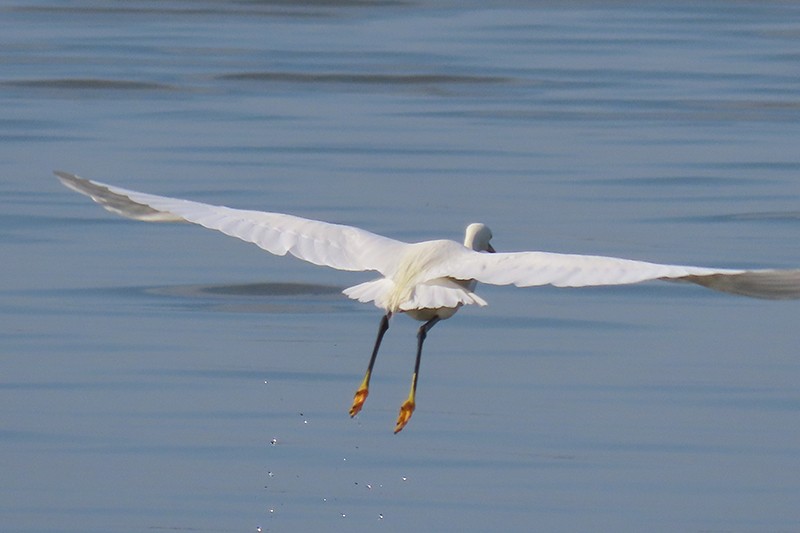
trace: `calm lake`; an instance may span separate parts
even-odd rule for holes
[[[363,412],[351,421],[346,413],[368,362],[381,311],[345,298],[340,290],[375,276],[319,268],[189,225],[145,224],[117,218],[60,185],[51,173],[56,168],[128,188],[243,208],[277,211],[358,226],[402,240],[461,238],[467,222],[489,223],[497,250],[548,250],[720,267],[800,267],[800,4],[789,2],[485,2],[164,0],[133,2],[5,0],[0,5],[0,524],[3,532],[278,531],[675,531],[800,532],[800,303],[746,299],[673,283],[586,289],[478,287],[489,307],[465,309],[430,332],[423,357],[416,413],[402,434],[392,435],[395,420],[410,383],[418,323],[399,315],[386,336]]]

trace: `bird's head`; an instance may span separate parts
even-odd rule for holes
[[[467,226],[465,235],[464,246],[472,249],[476,251],[485,251],[493,253],[496,252],[490,243],[492,236],[491,230],[484,223],[473,223]]]

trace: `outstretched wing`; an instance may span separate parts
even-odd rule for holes
[[[338,269],[354,271],[374,270],[386,275],[391,275],[397,257],[403,254],[408,244],[353,227],[312,220],[285,214],[235,209],[132,191],[79,177],[73,174],[57,171],[56,175],[65,186],[89,197],[109,211],[132,219],[156,222],[191,222],[255,244],[272,254],[281,255],[288,253],[305,261]]]
[[[499,285],[511,284],[522,287],[548,285],[559,287],[574,287],[629,284],[652,280],[687,281],[716,290],[753,297],[772,299],[787,299],[800,298],[800,269],[786,270],[736,270],[660,264],[610,257],[540,252],[490,253],[478,253],[466,249],[440,266],[441,271],[430,272],[430,276],[445,275],[459,279],[474,279],[480,282]]]

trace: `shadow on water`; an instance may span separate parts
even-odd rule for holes
[[[98,89],[103,90],[175,90],[175,87],[159,83],[124,80],[83,78],[58,78],[54,79],[40,79],[16,80],[0,82],[0,86],[25,88],[30,89],[55,89],[88,90]]]
[[[492,76],[433,74],[357,73],[311,73],[289,72],[265,72],[245,72],[228,74],[217,76],[217,79],[226,80],[273,82],[300,83],[366,84],[371,85],[409,85],[432,84],[464,84],[487,83],[509,83],[510,78]]]
[[[145,296],[156,296],[169,298],[179,305],[200,306],[207,310],[226,312],[259,313],[315,314],[335,312],[346,300],[341,294],[342,288],[327,285],[303,283],[279,282],[262,282],[256,283],[221,285],[182,285],[120,289],[129,294],[133,293]]]
[[[243,313],[304,314],[327,314],[339,312],[351,302],[341,294],[342,288],[322,284],[261,282],[257,283],[218,285],[179,285],[87,288],[15,290],[3,291],[6,296],[19,298],[21,302],[29,302],[26,306],[20,307],[19,312],[28,309],[39,309],[29,305],[34,300],[48,301],[53,298],[67,298],[71,301],[86,300],[93,301],[98,299],[113,300],[113,307],[124,312],[132,305],[138,306],[145,305],[161,309],[174,308],[220,312]]]
[[[226,285],[199,285],[177,286],[148,289],[148,292],[159,294],[167,294],[185,297],[202,297],[211,296],[224,297],[233,296],[260,297],[279,296],[283,297],[292,296],[326,295],[339,294],[342,289],[338,287],[317,284],[301,283],[286,283],[263,282],[257,283]]]

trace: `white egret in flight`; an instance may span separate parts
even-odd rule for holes
[[[573,287],[629,284],[652,280],[685,281],[721,291],[759,298],[776,299],[800,298],[800,270],[736,270],[660,264],[609,257],[541,252],[537,251],[496,253],[490,244],[491,232],[485,224],[475,223],[468,225],[463,244],[449,240],[436,240],[414,243],[405,243],[358,228],[302,218],[286,214],[236,209],[138,192],[81,178],[71,173],[54,172],[64,185],[91,198],[107,210],[132,219],[155,222],[191,222],[252,243],[273,254],[284,255],[288,252],[298,258],[312,263],[350,271],[376,271],[382,277],[345,289],[344,294],[361,302],[372,302],[384,311],[366,373],[355,395],[350,412],[351,418],[360,411],[368,395],[370,379],[380,345],[393,314],[404,313],[424,323],[418,330],[416,357],[410,392],[400,411],[394,432],[403,430],[413,413],[423,343],[429,330],[441,320],[449,318],[463,305],[487,305],[474,291],[478,282],[500,285]]]

